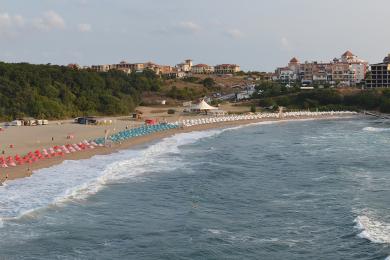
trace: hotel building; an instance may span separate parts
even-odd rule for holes
[[[371,65],[371,77],[367,79],[366,87],[371,88],[389,88],[390,86],[390,54],[386,57],[385,57],[382,63],[374,64]]]

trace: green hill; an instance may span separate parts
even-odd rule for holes
[[[62,66],[46,65],[35,65],[24,63],[13,64],[5,63],[0,63],[0,119],[7,120],[25,116],[53,119],[69,118],[87,114],[102,115],[119,115],[128,114],[141,102],[140,98],[143,91],[158,91],[163,83],[152,71],[145,71],[141,73],[126,74],[118,71],[111,71],[107,73],[99,73],[87,70],[77,70]]]

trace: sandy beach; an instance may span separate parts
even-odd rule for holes
[[[244,120],[201,125],[169,130],[164,132],[159,132],[144,136],[136,137],[122,143],[113,144],[111,147],[100,147],[93,149],[87,149],[81,152],[67,154],[61,157],[57,157],[48,159],[44,159],[32,164],[19,165],[15,167],[4,168],[0,169],[1,173],[1,181],[17,179],[30,176],[37,170],[50,167],[59,164],[65,160],[75,160],[86,159],[96,155],[101,155],[113,153],[122,149],[126,149],[148,143],[180,133],[184,133],[194,131],[201,131],[210,129],[223,128],[235,126],[244,125],[268,121],[285,121],[310,119],[314,120],[337,119],[341,116],[325,116],[323,117],[316,117],[284,118],[280,119],[270,118],[264,118],[256,120]],[[46,141],[41,143],[34,143],[25,141],[26,145],[21,148],[15,147],[15,151],[22,152],[27,149],[31,150],[35,149],[39,149],[38,145],[60,145],[66,143],[67,140],[58,138],[58,137],[70,131],[79,131],[78,140],[89,139],[96,137],[101,137],[104,130],[108,126],[84,126],[73,124],[65,124],[63,125],[53,125],[45,127],[40,127],[30,128],[32,132],[27,135],[23,135],[19,141],[19,145],[23,144],[24,139],[29,140],[35,138],[42,138],[46,137]],[[116,123],[110,126],[113,132],[124,129],[128,122],[117,120]],[[14,135],[21,134],[17,132],[27,129],[22,127],[13,129],[15,131]],[[50,136],[55,134],[57,138],[52,142]]]

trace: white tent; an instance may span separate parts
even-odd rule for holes
[[[194,104],[191,108],[193,110],[206,110],[204,111],[209,110],[218,110],[218,108],[216,107],[211,106],[208,104],[203,100],[198,104]]]

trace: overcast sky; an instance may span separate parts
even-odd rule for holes
[[[212,65],[220,63],[238,63],[245,70],[272,71],[275,67],[285,65],[291,57],[296,56],[302,61],[307,60],[328,61],[348,50],[372,63],[381,61],[390,50],[390,33],[388,29],[390,4],[389,0],[234,0],[199,0],[195,1],[173,0],[0,0],[0,60],[11,62],[49,63],[58,64],[78,63],[84,65],[114,63],[124,60],[131,62],[153,61],[162,64],[174,65],[187,58],[192,58],[195,63],[207,63]]]

